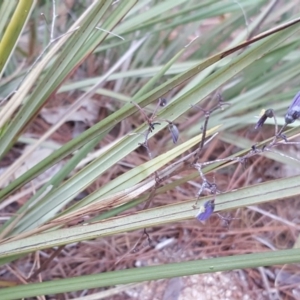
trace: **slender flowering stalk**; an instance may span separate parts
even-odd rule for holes
[[[282,133],[288,124],[295,122],[298,119],[300,119],[300,92],[298,92],[294,98],[293,101],[289,107],[285,116],[285,123],[282,127],[279,132],[275,114],[273,109],[269,109],[265,110],[256,124],[255,129],[261,128],[265,122],[269,118],[274,118],[275,124],[275,136],[273,141],[269,145],[265,145],[260,149],[256,148],[256,146],[252,146],[252,151],[242,157],[236,157],[232,160],[236,160],[242,163],[248,158],[254,155],[267,151],[276,153],[283,156],[283,154],[270,149],[277,143],[278,136],[286,141],[286,143],[288,142],[286,138]],[[200,208],[195,217],[200,221],[204,221],[208,219],[213,213],[215,208],[215,200],[213,199],[205,202]],[[201,169],[204,164],[196,164],[195,162],[195,166],[199,172],[202,179],[203,183],[199,192],[199,197],[203,190],[208,187],[212,188],[211,184],[207,181]],[[207,120],[206,118],[205,129],[207,124],[209,114],[207,114]],[[217,191],[211,190],[212,195]],[[221,160],[216,160],[213,162],[220,161]]]

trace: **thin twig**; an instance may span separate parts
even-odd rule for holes
[[[52,43],[54,39],[55,22],[57,16],[56,13],[56,5],[55,0],[52,0],[52,20],[51,24],[50,39],[50,43]]]
[[[153,158],[149,147],[148,144],[148,138],[150,133],[155,129],[155,125],[160,125],[160,123],[156,122],[155,123],[153,122],[156,117],[156,114],[158,109],[161,105],[162,101],[162,99],[159,99],[157,104],[151,116],[152,117],[148,117],[141,106],[133,101],[130,101],[131,104],[135,105],[143,116],[145,120],[148,124],[148,128],[147,129],[143,134],[145,137],[145,139],[143,143],[138,145],[140,145],[143,146],[146,150],[150,159],[152,159]]]
[[[264,150],[264,152],[269,152],[280,155],[281,156],[285,158],[286,158],[290,159],[294,161],[300,162],[300,160],[291,156],[285,154],[281,152],[277,151],[273,149],[271,149],[267,147],[265,147]]]
[[[191,164],[196,164],[200,156],[202,149],[203,149],[206,136],[206,133],[209,119],[212,113],[218,109],[222,108],[225,105],[230,105],[230,103],[225,103],[221,95],[221,94],[218,93],[218,104],[209,110],[205,110],[199,107],[197,107],[205,113],[205,119],[204,124],[202,130],[202,137],[197,151],[194,157],[193,163]]]

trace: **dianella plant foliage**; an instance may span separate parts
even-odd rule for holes
[[[299,195],[299,175],[260,182],[251,182],[237,188],[228,188],[230,182],[218,181],[218,175],[240,168],[245,169],[258,157],[263,156],[296,169],[300,167],[300,160],[289,152],[290,147],[297,147],[298,121],[300,114],[299,78],[300,68],[300,16],[296,0],[283,5],[276,1],[253,0],[231,1],[186,1],[180,0],[148,1],[77,1],[71,9],[61,1],[16,1],[3,0],[0,7],[0,142],[1,171],[0,176],[0,262],[2,266],[18,261],[37,251],[139,230],[143,239],[152,239],[147,229],[182,221],[202,223],[218,213],[222,221],[222,212]],[[121,276],[116,272],[93,281],[82,276],[72,279],[66,284],[51,281],[5,288],[3,292],[7,299],[57,293],[206,272],[208,263],[200,261],[195,270],[184,263],[164,274],[147,268],[129,270],[131,276]],[[256,254],[251,258],[226,257],[212,271],[300,262],[298,249],[285,252]],[[192,197],[177,196],[164,205],[155,204],[155,198],[164,195],[167,200],[170,191],[179,191],[191,181],[197,183],[189,186]],[[207,157],[204,153],[217,142],[226,143],[231,150],[218,157]],[[66,124],[73,126],[73,133],[62,142],[54,141],[55,132],[64,132]],[[39,118],[47,121],[48,127],[37,134],[32,134]],[[42,151],[44,155],[38,160],[33,159]],[[38,281],[33,276],[28,282]],[[239,135],[244,130],[250,134]]]

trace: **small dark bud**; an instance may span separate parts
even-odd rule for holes
[[[177,126],[172,123],[169,123],[168,127],[172,137],[173,143],[176,144],[178,140],[179,135],[179,131],[177,127]]]
[[[268,109],[265,111],[265,115],[269,118],[273,118],[274,117],[274,113],[273,109]]]
[[[168,101],[164,98],[161,98],[159,99],[160,103],[161,108],[162,107],[166,106],[167,102]]]
[[[294,98],[292,103],[289,107],[287,112],[285,116],[285,120],[286,124],[288,124],[292,123],[297,119],[300,117],[300,92],[298,92]]]
[[[274,113],[273,109],[267,109],[266,112],[265,110],[256,124],[255,129],[261,128],[264,124],[267,119],[268,118],[272,118],[274,117]]]
[[[204,221],[208,219],[212,214],[214,211],[215,206],[214,201],[215,200],[210,200],[206,202],[205,202],[203,206],[200,209],[196,217],[199,221]]]

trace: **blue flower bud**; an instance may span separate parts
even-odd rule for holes
[[[178,140],[179,135],[179,131],[177,127],[177,126],[172,123],[169,123],[168,127],[172,137],[173,143],[176,144]]]
[[[204,206],[201,207],[196,217],[199,221],[204,221],[208,219],[212,214],[214,211],[215,206],[214,201],[215,200],[209,200],[204,203]]]
[[[292,123],[297,119],[300,117],[300,92],[298,92],[294,98],[292,103],[289,107],[287,112],[285,116],[285,123],[288,124]]]

